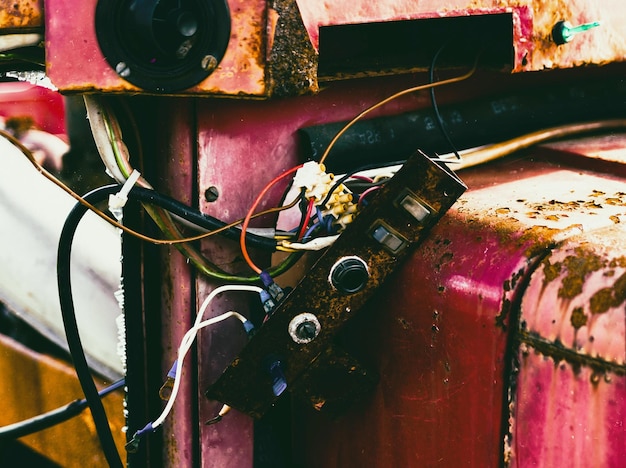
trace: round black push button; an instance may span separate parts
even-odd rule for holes
[[[339,291],[346,294],[352,294],[362,290],[365,286],[369,278],[369,274],[367,265],[363,260],[358,257],[345,257],[337,262],[331,269],[330,278],[331,284]]]

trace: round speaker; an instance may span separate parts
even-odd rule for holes
[[[168,93],[179,91],[192,87],[207,78],[216,68],[225,53],[230,35],[230,14],[226,0],[99,0],[96,9],[95,24],[98,42],[105,59],[120,77],[138,87],[151,92]]]

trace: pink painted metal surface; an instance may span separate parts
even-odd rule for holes
[[[495,0],[429,0],[417,2],[409,0],[390,2],[369,2],[365,0],[350,1],[320,2],[313,0],[297,0],[308,33],[312,43],[317,50],[319,43],[319,26],[421,18],[473,14],[490,14],[508,11],[513,13],[513,21],[515,58],[514,71],[540,70],[550,68],[564,68],[592,63],[599,64],[623,60],[626,49],[626,41],[622,32],[626,16],[622,3],[618,0],[599,2],[592,0],[559,1],[548,4],[538,0],[514,0],[503,2]],[[570,43],[560,46],[554,43],[551,37],[552,28],[559,21],[568,21],[574,25],[596,21],[602,21],[602,27],[596,31],[579,35]]]
[[[513,408],[511,435],[511,466],[595,466],[622,467],[626,449],[626,433],[624,427],[626,416],[625,386],[626,382],[625,308],[626,294],[626,250],[624,242],[626,232],[618,217],[613,217],[613,226],[584,233],[569,240],[551,253],[532,277],[521,305],[520,330],[519,376]],[[597,190],[594,194],[600,209],[609,200],[610,205],[625,208],[624,192],[600,194]]]
[[[83,92],[103,90],[109,92],[136,92],[140,90],[119,77],[107,63],[99,47],[94,26],[97,0],[70,2],[63,0],[47,0],[45,5],[46,31],[46,50],[47,72],[52,81],[62,92]],[[226,54],[217,68],[207,79],[187,91],[192,94],[244,95],[263,96],[266,92],[265,74],[266,2],[261,0],[250,1],[242,0],[229,0],[232,22],[230,40]]]
[[[8,82],[0,84],[0,118],[27,116],[32,118],[37,128],[52,134],[61,135],[66,134],[65,121],[65,111],[63,97],[59,94],[45,88],[22,82]]]
[[[380,86],[339,84],[319,95],[285,99],[274,102],[209,100],[197,101],[198,143],[198,188],[200,206],[203,211],[229,221],[243,217],[261,188],[274,177],[300,161],[296,129],[314,122],[348,118],[366,106],[388,95],[403,81],[388,80]],[[253,446],[253,421],[248,417],[234,411],[220,424],[200,427],[200,447],[203,466],[222,467],[241,467],[252,466]],[[204,389],[217,378],[245,344],[236,325],[232,327],[225,323],[214,330],[208,330],[200,336],[199,375],[200,390]],[[219,266],[229,271],[250,272],[242,260],[237,243],[220,241],[219,243],[204,242],[203,250]],[[227,296],[214,302],[211,313],[216,315],[234,307],[245,314],[247,310],[246,298]],[[213,418],[221,404],[209,401],[202,395],[199,401],[200,422]],[[409,107],[424,106],[427,102],[427,96],[417,96],[391,105],[387,112]],[[278,204],[283,187],[270,193],[258,208],[260,210]],[[215,186],[221,195],[216,202],[208,203],[201,196],[209,186]],[[200,301],[215,285],[200,278],[197,287]],[[258,258],[258,261],[267,262],[268,258]]]
[[[609,198],[624,185],[623,177],[539,159],[531,160],[510,160],[459,173],[470,189],[434,229],[428,240],[370,306],[371,321],[354,324],[348,333],[351,342],[382,374],[376,393],[343,418],[333,422],[306,409],[298,412],[294,424],[296,451],[304,455],[305,466],[345,466],[349,459],[356,466],[496,466],[503,462],[515,466],[560,466],[574,454],[580,455],[580,466],[620,466],[614,461],[625,459],[623,384],[624,380],[624,317],[621,257],[623,235],[615,216],[624,216],[624,206],[598,198],[597,188],[600,183]],[[605,377],[583,365],[574,373],[570,365],[560,366],[548,358],[534,356],[534,350],[526,342],[521,348],[519,375],[509,376],[506,348],[507,333],[513,333],[513,347],[517,336],[519,305],[531,302],[519,318],[530,331],[540,330],[547,340],[557,339],[548,331],[570,323],[570,316],[553,322],[560,300],[556,291],[531,274],[553,248],[571,237],[571,249],[583,248],[591,239],[615,250],[615,262],[607,259],[604,270],[595,271],[595,282],[583,277],[590,297],[606,297],[613,308],[594,318],[593,347],[589,347],[587,330],[580,328],[577,343],[591,356],[606,355],[614,369]],[[516,390],[513,408],[506,407],[509,380]],[[555,203],[572,199],[579,205]],[[585,239],[574,237],[582,232],[589,233]],[[501,445],[507,432],[508,446]],[[539,297],[543,308],[533,303]],[[562,335],[564,345],[571,343]]]
[[[602,64],[622,60],[626,53],[626,40],[622,33],[626,15],[620,0],[597,2],[591,0],[561,1],[546,8],[544,2],[525,0],[498,1],[494,0],[457,0],[416,2],[412,1],[390,2],[345,1],[325,3],[308,0],[300,0],[295,3],[286,1],[271,7],[264,1],[229,0],[232,22],[230,41],[225,55],[215,71],[201,83],[180,93],[191,94],[266,97],[272,94],[275,86],[300,75],[289,94],[317,91],[318,87],[315,71],[317,58],[310,48],[318,46],[318,27],[339,24],[424,18],[511,13],[514,57],[513,71],[524,71],[571,67],[586,64]],[[57,87],[66,92],[85,92],[101,90],[111,92],[135,92],[139,89],[120,78],[106,62],[98,45],[94,28],[94,15],[96,0],[76,3],[62,0],[46,0],[46,50],[47,72]],[[563,19],[576,24],[600,20],[603,26],[576,36],[569,44],[556,45],[550,36],[553,26]],[[310,41],[302,38],[299,17],[300,12]]]
[[[159,111],[168,125],[167,130],[158,133],[157,139],[160,149],[158,160],[158,171],[159,177],[155,183],[158,188],[169,195],[185,203],[193,205],[195,162],[195,138],[193,122],[193,103],[189,100],[171,100],[162,100]],[[161,339],[163,346],[163,354],[159,357],[162,364],[161,376],[166,376],[177,355],[178,347],[183,336],[193,324],[195,305],[194,275],[188,262],[173,246],[162,250],[164,270],[162,274],[167,287],[161,289],[162,310],[160,314],[163,325]],[[181,466],[193,466],[195,459],[193,451],[193,441],[198,435],[195,427],[196,377],[197,373],[195,367],[189,361],[183,370],[180,392],[177,402],[163,427],[163,454],[164,466],[174,467]],[[171,120],[167,118],[173,114],[177,115],[176,119]]]
[[[339,421],[326,421],[322,416],[298,406],[293,419],[294,447],[308,466],[346,466],[347,460],[365,466],[417,466],[424,464],[491,466],[501,461],[508,414],[505,395],[508,386],[506,352],[510,320],[529,276],[551,245],[575,233],[613,225],[614,210],[624,209],[607,205],[601,217],[593,207],[590,185],[607,184],[607,175],[585,172],[553,163],[522,161],[499,163],[460,174],[471,189],[435,229],[431,237],[371,306],[371,319],[353,325],[347,334],[349,342],[380,369],[383,378],[375,394]],[[212,204],[199,197],[202,210],[231,221],[243,215],[261,186],[299,159],[295,129],[314,123],[347,118],[401,86],[402,79],[364,81],[358,85],[337,83],[319,95],[268,102],[197,100],[198,168],[198,194],[215,185],[222,196]],[[203,398],[202,391],[230,361],[244,343],[240,332],[228,326],[200,335],[199,390],[200,456],[204,466],[252,466],[252,420],[234,412],[220,425],[205,427],[202,422],[213,417],[220,406]],[[220,266],[235,271],[246,271],[234,244],[205,244],[203,248]],[[550,213],[551,201],[566,197],[583,201],[580,210]],[[427,96],[418,94],[383,111],[394,112],[427,105]],[[245,313],[247,305],[231,297],[214,303],[213,315],[235,306]],[[197,286],[200,301],[214,285],[201,279]],[[262,206],[275,204],[280,194],[277,190]],[[171,443],[186,444],[177,434]],[[346,441],[345,433],[359,434]],[[464,447],[456,452],[449,447]],[[618,179],[608,184],[622,184]]]
[[[609,374],[603,375],[586,366],[575,369],[568,363],[545,356],[529,347],[524,346],[520,353],[520,365],[516,396],[515,421],[511,428],[512,434],[511,454],[509,460],[509,467],[553,467],[557,466],[584,467],[598,466],[605,467],[623,467],[626,439],[624,424],[626,417],[624,398],[626,391],[626,378],[622,375]]]

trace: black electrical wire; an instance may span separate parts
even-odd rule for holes
[[[227,223],[205,214],[174,199],[153,190],[136,186],[131,189],[128,197],[145,203],[149,203],[160,207],[179,217],[210,231],[223,228]],[[277,244],[276,240],[246,232],[246,239],[249,245],[261,249],[275,251]],[[237,227],[232,227],[221,232],[220,234],[233,240],[239,240],[241,232]]]
[[[66,421],[80,414],[88,407],[88,403],[86,399],[80,399],[70,402],[69,404],[25,420],[8,425],[0,428],[0,440],[12,440],[44,430]],[[122,387],[125,383],[125,379],[121,379],[97,393],[101,398]]]
[[[61,312],[68,346],[79,381],[92,415],[98,437],[109,466],[115,468],[122,467],[122,463],[116,448],[105,411],[92,378],[81,341],[75,314],[71,284],[71,278],[70,269],[72,244],[77,227],[88,208],[81,203],[77,203],[70,212],[64,224],[59,241],[57,257],[57,279]],[[133,187],[128,195],[129,199],[133,199],[141,202],[152,203],[168,210],[203,227],[214,228],[215,219],[209,219],[201,213],[155,191],[138,187]],[[118,185],[109,185],[94,190],[82,197],[92,205],[107,200],[110,195],[117,193],[122,187]],[[259,240],[268,241],[264,237],[251,235],[252,242]],[[292,255],[288,266],[292,266],[300,255]]]
[[[441,132],[458,160],[462,158],[461,157],[446,128],[445,123],[442,117],[437,104],[435,94],[435,87],[430,87],[430,96],[432,107],[436,117],[438,126]],[[436,62],[439,56],[445,48],[447,44],[443,44],[437,51],[433,57],[429,70],[429,82],[434,83],[434,73]]]
[[[355,174],[366,170],[398,165],[404,164],[407,161],[403,160],[404,161],[399,161],[387,162],[380,164],[371,164],[359,167],[348,172],[338,179],[334,183],[329,190],[326,196],[318,206],[325,207],[332,195],[339,187],[342,183]]]
[[[75,314],[71,284],[71,274],[70,269],[72,244],[76,230],[82,218],[89,209],[79,203],[73,207],[66,219],[60,236],[57,255],[57,280],[61,312],[68,346],[79,381],[92,416],[100,443],[108,464],[112,468],[122,468],[123,465],[112,435],[108,419],[87,363],[79,332]],[[107,186],[88,193],[84,198],[91,203],[96,203],[119,191],[119,186]]]

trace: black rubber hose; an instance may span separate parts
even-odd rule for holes
[[[459,150],[503,141],[544,128],[582,121],[601,119],[620,118],[626,115],[626,81],[619,77],[530,88],[506,94],[501,94],[463,103],[448,105],[439,109],[448,134]],[[355,167],[405,159],[418,148],[430,155],[449,151],[449,144],[438,129],[436,116],[432,109],[422,109],[397,115],[373,118],[355,123],[335,144],[325,162],[328,171],[343,173]],[[346,122],[337,122],[301,128],[299,132],[306,155],[309,159],[317,160],[333,138]]]

